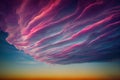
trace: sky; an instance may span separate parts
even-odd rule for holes
[[[20,79],[24,78],[29,79],[84,79],[120,79],[120,39],[120,0],[14,0],[8,1],[10,0],[1,0],[0,3],[0,66],[0,79]]]
[[[25,54],[24,52],[17,49],[12,45],[8,44],[5,39],[7,37],[7,33],[1,32],[0,33],[0,43],[1,41],[0,50],[0,66],[1,64],[0,71],[0,78],[3,79],[7,78],[8,79],[16,79],[16,80],[20,78],[20,79],[23,78],[33,79],[34,78],[41,78],[45,79],[47,78],[48,80],[52,78],[53,79],[59,79],[64,78],[75,79],[79,78],[77,79],[85,78],[89,79],[93,78],[97,79],[106,78],[104,79],[108,78],[112,79],[117,78],[120,76],[119,71],[120,73],[120,63],[119,61],[113,62],[92,62],[86,63],[72,64],[66,65],[50,64],[36,61],[30,56]]]

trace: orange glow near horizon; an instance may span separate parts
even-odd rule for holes
[[[1,72],[0,76],[0,80],[110,80],[115,79],[119,80],[120,76],[119,71],[119,66],[115,65],[114,64],[114,68],[113,70],[113,65],[106,63],[107,64],[102,63],[100,64],[100,63],[95,65],[95,64],[94,62],[94,67],[89,65],[93,65],[93,64],[86,64],[76,65],[78,66],[74,65],[67,65],[69,66],[62,65],[64,66],[58,65],[48,65],[48,64],[43,66],[39,66],[39,64],[37,67],[33,66],[34,67],[29,66],[25,67],[26,66],[22,67],[20,66],[18,67],[13,67],[9,69],[6,71]],[[98,65],[101,65],[101,64],[104,65],[103,67]]]

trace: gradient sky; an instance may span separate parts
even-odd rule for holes
[[[18,50],[13,46],[9,44],[5,41],[6,36],[7,38],[7,33],[5,33],[1,31],[0,34],[0,43],[1,41],[0,48],[0,72],[0,77],[7,78],[113,78],[117,77],[117,79],[120,75],[119,73],[120,71],[120,63],[119,61],[115,62],[93,62],[87,63],[75,64],[63,65],[47,64],[42,62],[38,62],[33,59],[28,55],[27,55],[22,51]]]
[[[116,78],[120,78],[120,20],[120,0],[10,0],[12,1],[6,0],[0,0],[0,78],[109,78],[111,79]]]

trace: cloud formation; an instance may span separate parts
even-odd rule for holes
[[[17,49],[22,50],[27,54],[31,56],[36,60],[43,62],[53,63],[58,64],[64,64],[79,63],[88,62],[103,61],[107,61],[120,60],[120,4],[120,0],[11,0],[11,2],[7,0],[5,0],[0,2],[0,30],[1,30],[8,33],[7,42],[15,46]]]

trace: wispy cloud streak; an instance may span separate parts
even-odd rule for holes
[[[80,63],[85,62],[106,61],[120,60],[120,7],[119,0],[20,0],[14,1],[16,0],[12,0],[9,4],[7,8],[3,5],[0,8],[0,19],[1,17],[0,29],[8,33],[9,34],[6,40],[11,44],[15,46],[17,49],[22,50],[27,54],[31,55],[33,58],[39,61],[51,63],[61,64]],[[2,4],[8,4],[8,0],[4,0],[6,1],[1,1]]]

